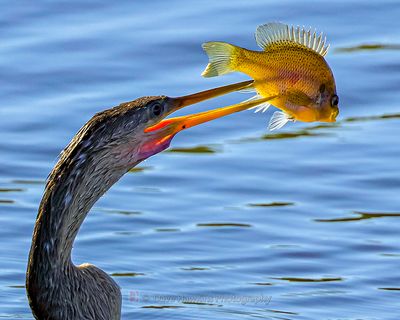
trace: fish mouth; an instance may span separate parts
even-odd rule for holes
[[[324,119],[323,122],[336,122],[336,117],[338,116],[339,112],[339,108],[337,107],[333,107],[331,112],[329,116]]]
[[[330,122],[335,122],[336,120],[336,118],[339,114],[339,108],[337,107],[335,107],[332,112],[331,119],[332,121]]]

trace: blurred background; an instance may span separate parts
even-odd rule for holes
[[[262,115],[247,111],[185,131],[176,137],[169,150],[149,159],[130,172],[96,204],[79,233],[73,253],[74,263],[90,262],[107,271],[123,289],[123,319],[398,319],[400,303],[400,197],[399,137],[400,133],[400,4],[396,1],[201,1],[1,1],[0,7],[0,319],[32,319],[24,287],[27,259],[33,227],[46,178],[61,151],[80,127],[96,112],[145,95],[182,95],[247,79],[242,74],[235,74],[209,79],[199,76],[208,60],[200,45],[206,41],[221,40],[255,50],[254,32],[258,24],[274,21],[313,27],[327,34],[331,47],[327,59],[335,75],[340,103],[338,122],[333,124],[290,124],[278,132],[267,132],[266,125],[274,110]],[[246,100],[249,95],[236,93],[188,109],[190,113]],[[194,297],[161,302],[154,295]],[[249,297],[246,304],[228,297]],[[270,302],[256,302],[259,297],[270,297]]]

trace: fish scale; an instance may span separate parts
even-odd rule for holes
[[[273,117],[274,125],[270,124],[270,128],[281,128],[287,121],[319,122],[335,122],[339,111],[338,106],[338,99],[334,77],[332,72],[324,57],[328,52],[329,47],[324,36],[313,31],[280,23],[268,23],[257,28],[256,35],[256,42],[264,51],[254,51],[239,47],[223,42],[207,42],[202,45],[209,57],[209,63],[202,75],[206,77],[213,77],[236,71],[244,73],[254,79],[253,88],[257,95],[247,100],[253,100],[259,97],[266,97],[277,96],[266,104],[253,108],[257,111],[265,111],[270,104],[281,110],[278,116]]]

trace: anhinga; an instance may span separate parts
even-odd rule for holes
[[[255,106],[269,100],[265,98],[191,115],[165,119],[168,115],[186,106],[221,95],[244,88],[253,82],[247,81],[176,98],[161,96],[144,97],[98,113],[82,127],[62,153],[48,179],[35,224],[27,271],[26,286],[30,306],[36,319],[70,320],[83,319],[109,320],[120,319],[121,307],[121,295],[119,287],[112,278],[100,269],[90,264],[74,265],[71,259],[71,252],[74,240],[88,212],[97,200],[130,169],[145,159],[166,149],[177,132],[217,118]]]

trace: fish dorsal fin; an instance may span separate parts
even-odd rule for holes
[[[315,30],[313,32],[311,29],[307,30],[305,28],[290,26],[280,23],[270,23],[258,26],[255,35],[257,44],[263,49],[266,50],[271,44],[287,43],[291,43],[310,49],[324,57],[327,54],[329,46],[326,42],[326,37],[322,33],[318,35]]]

